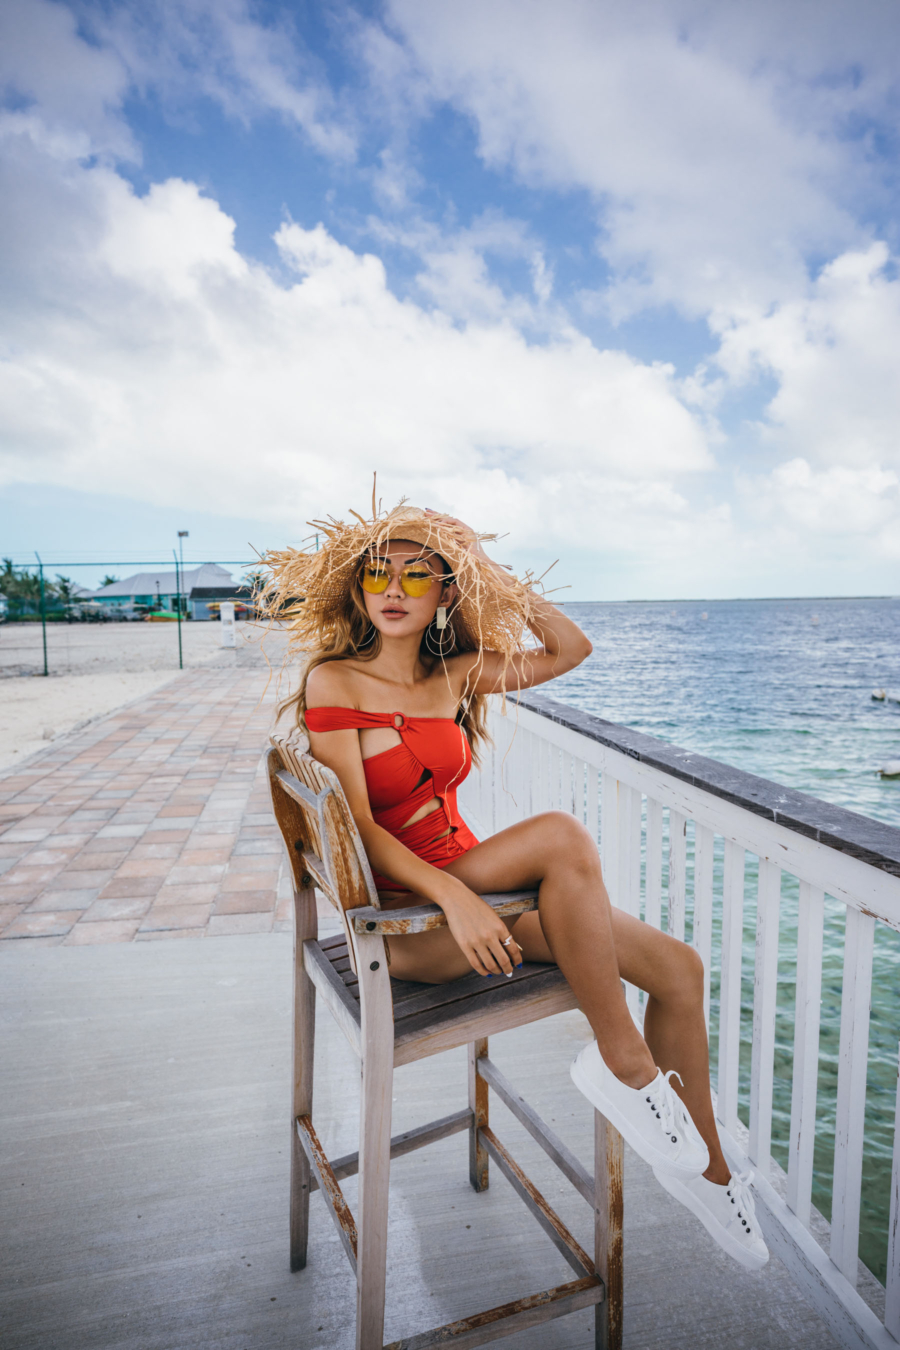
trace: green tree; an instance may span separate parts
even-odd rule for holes
[[[3,558],[3,570],[0,574],[0,589],[8,598],[32,601],[39,598],[40,592],[40,579],[38,571],[30,572],[25,568],[16,568],[10,558]]]
[[[101,583],[101,587],[105,587],[114,584],[120,580],[116,575],[106,574]]]

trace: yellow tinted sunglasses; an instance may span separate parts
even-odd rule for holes
[[[450,578],[437,575],[424,566],[414,564],[404,568],[399,575],[400,585],[405,594],[413,599],[424,596],[436,581],[447,582]],[[360,578],[363,590],[371,594],[382,594],[389,586],[391,571],[380,563],[367,563],[362,566]]]

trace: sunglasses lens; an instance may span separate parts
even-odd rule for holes
[[[436,578],[428,569],[405,569],[401,575],[401,584],[404,591],[408,596],[417,598],[425,595],[430,589]]]
[[[373,565],[368,565],[363,568],[361,581],[364,591],[373,594],[379,594],[386,590],[389,583],[389,574],[386,569]]]

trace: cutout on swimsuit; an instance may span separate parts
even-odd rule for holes
[[[362,729],[390,726],[399,731],[402,742],[362,761],[374,820],[401,841],[406,847],[434,867],[443,867],[479,842],[459,815],[455,792],[468,774],[471,764],[471,749],[463,731],[453,718],[409,718],[400,713],[387,714],[369,713],[349,708],[331,707],[306,710],[306,728],[314,734],[342,729]],[[377,889],[406,890],[395,882],[375,874]],[[435,799],[440,805],[414,821],[417,813]]]

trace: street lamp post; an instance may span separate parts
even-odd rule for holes
[[[181,627],[182,619],[182,583],[184,574],[183,551],[183,539],[190,536],[188,530],[177,530],[179,542],[180,568],[178,556],[175,557],[176,569],[178,638],[179,648],[179,669],[183,669],[183,656]]]
[[[39,553],[34,552],[39,564],[40,608],[42,628],[43,650],[43,675],[48,677],[47,639],[46,630],[46,615],[45,592],[43,566]]]

